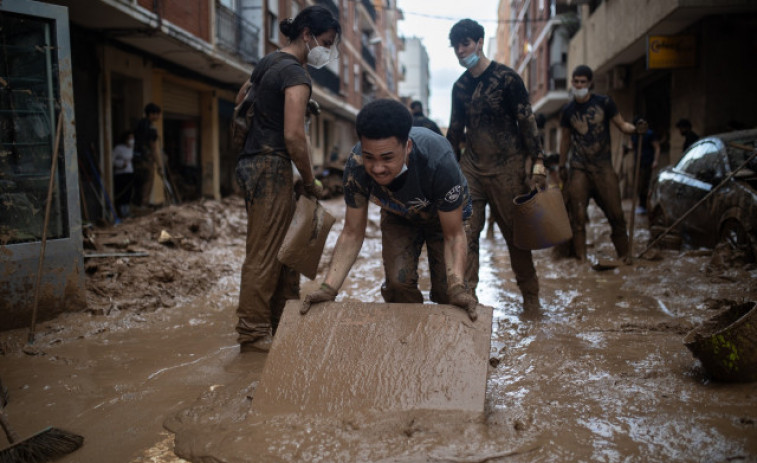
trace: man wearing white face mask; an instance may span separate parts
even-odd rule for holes
[[[327,8],[318,5],[305,8],[295,18],[282,21],[279,27],[283,37],[289,39],[286,46],[266,56],[258,63],[247,84],[239,91],[243,95],[248,85],[254,85],[255,95],[252,123],[238,160],[236,170],[237,180],[244,193],[248,219],[245,261],[242,266],[237,326],[238,340],[241,352],[268,352],[287,299],[299,299],[299,274],[277,261],[277,254],[295,210],[295,200],[292,161],[301,176],[307,196],[319,197],[321,188],[314,178],[306,129],[306,112],[311,93],[312,82],[305,66],[321,67],[336,57],[336,44],[341,31],[340,25]]]
[[[483,55],[484,28],[474,20],[464,19],[453,26],[449,34],[449,39],[461,66],[467,69],[454,85],[452,92],[452,110],[447,137],[456,151],[469,185],[473,202],[473,211],[468,247],[468,261],[466,277],[473,295],[478,282],[479,256],[479,238],[485,222],[485,209],[488,202],[495,221],[506,239],[512,268],[523,299],[523,309],[529,313],[540,308],[538,295],[539,285],[530,250],[519,249],[513,245],[513,198],[536,187],[543,187],[546,182],[546,171],[543,164],[543,154],[536,122],[530,106],[528,93],[520,76],[511,68],[488,59]],[[533,166],[532,172],[526,171],[529,165]]]
[[[133,154],[135,143],[135,139],[133,131],[127,131],[122,134],[118,144],[114,148],[112,154],[113,164],[115,203],[118,214],[122,219],[130,215],[130,204],[132,197],[133,186],[134,182]]]
[[[613,168],[611,158],[610,121],[626,134],[636,133],[638,127],[624,121],[612,97],[591,93],[593,71],[587,65],[578,65],[572,73],[572,87],[573,100],[564,107],[561,118],[561,134],[559,167],[562,176],[567,185],[574,248],[578,259],[582,262],[586,260],[585,226],[589,199],[594,198],[597,204],[603,211],[611,226],[611,238],[619,259],[625,259],[629,256],[627,227],[622,209],[618,177]],[[573,152],[570,162],[570,179],[566,173],[567,153],[572,144]],[[639,130],[647,122],[639,120]]]

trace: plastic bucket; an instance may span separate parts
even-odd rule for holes
[[[757,381],[757,302],[748,302],[731,306],[723,310],[687,334],[684,339],[684,344],[701,362],[714,379],[730,382],[748,382]]]
[[[561,191],[558,186],[551,186],[544,190],[532,190],[530,193],[518,196],[513,199],[514,206],[513,211],[513,244],[519,248],[529,250],[544,249],[564,242],[573,237],[568,216]]]

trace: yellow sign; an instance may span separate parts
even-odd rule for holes
[[[676,36],[648,36],[647,43],[647,69],[666,69],[688,67],[696,66],[696,38],[692,35],[678,35]]]

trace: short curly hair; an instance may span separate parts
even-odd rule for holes
[[[379,99],[371,102],[364,106],[358,114],[356,121],[356,129],[358,137],[373,140],[396,137],[400,143],[404,143],[408,140],[410,131],[412,126],[412,116],[407,107],[398,101],[391,99]]]
[[[469,19],[464,19],[457,22],[451,29],[449,35],[450,44],[454,47],[463,42],[464,40],[469,38],[476,42],[484,37],[484,28],[476,21]]]

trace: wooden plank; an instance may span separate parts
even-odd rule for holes
[[[299,315],[300,301],[288,301],[253,400],[253,411],[264,414],[304,413],[309,414],[332,414],[349,411],[394,411],[420,409],[483,412],[492,324],[492,308],[479,305],[477,322],[471,322],[464,311],[452,306],[432,304],[396,304],[337,302],[314,305],[306,316]]]

